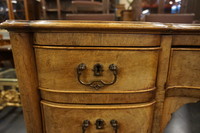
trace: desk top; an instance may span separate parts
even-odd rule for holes
[[[51,20],[25,21],[8,20],[0,24],[0,28],[2,28],[6,29],[10,31],[21,31],[25,32],[36,31],[43,31],[47,32],[52,31],[50,32],[61,31],[67,31],[71,30],[75,31],[75,30],[79,31],[83,30],[84,31],[105,31],[134,32],[156,32],[154,31],[170,34],[168,33],[179,32],[199,32],[200,30],[200,24],[179,24],[167,23],[167,24],[151,22],[128,21],[78,21],[72,20],[74,21],[58,20]]]
[[[31,21],[12,21],[8,20],[6,21],[0,25],[2,28],[9,29],[18,29],[22,28],[29,29],[35,29],[39,28],[46,29],[70,29],[70,28],[74,29],[78,28],[79,29],[86,29],[84,28],[91,29],[137,29],[162,30],[168,28],[168,26],[164,24],[160,23],[142,22],[137,22],[139,21],[134,22],[128,21],[78,21],[72,20],[74,21],[51,20],[45,21],[47,20]]]

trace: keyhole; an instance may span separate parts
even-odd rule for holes
[[[104,127],[104,123],[105,125],[104,120],[100,119],[97,119],[95,125],[96,125],[96,129],[103,129]]]
[[[93,66],[95,67],[93,69],[94,73],[94,76],[102,76],[103,74],[102,75],[103,70],[103,66],[101,64],[97,64]]]
[[[101,67],[98,63],[97,68],[97,72],[100,73],[101,69]]]

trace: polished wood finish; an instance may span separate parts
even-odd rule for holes
[[[185,96],[187,97],[167,97],[166,100],[165,98],[164,109],[162,117],[161,131],[160,131],[161,133],[165,130],[164,129],[170,120],[171,118],[172,113],[177,111],[179,108],[188,103],[194,103],[200,100],[199,98],[193,98],[189,97]]]
[[[171,118],[171,114],[177,110],[182,106],[185,104],[190,103],[196,102],[200,100],[200,84],[199,79],[198,81],[200,75],[199,66],[200,60],[199,62],[199,57],[200,55],[199,50],[200,50],[198,46],[199,44],[198,38],[196,38],[200,35],[188,35],[186,38],[186,35],[179,35],[174,37],[175,42],[171,45],[173,45],[178,48],[171,48],[171,54],[169,66],[168,78],[166,84],[166,89],[165,96],[166,98],[164,104],[164,108],[162,116],[161,131],[162,132]]]
[[[165,87],[168,74],[168,72],[169,66],[165,64],[169,64],[170,59],[170,55],[172,40],[172,35],[163,35],[161,39],[161,42],[162,52],[160,52],[158,68],[157,79],[156,85],[157,89],[156,96],[155,98],[157,102],[155,106],[154,116],[154,120],[152,133],[159,133],[160,131],[160,126],[163,109],[163,107],[165,96]]]
[[[80,50],[76,49],[72,50],[58,49],[57,51],[56,47],[52,47],[52,49],[41,49],[35,48],[36,61],[39,81],[39,86],[48,89],[52,90],[79,91],[83,90],[88,91],[95,90],[85,86],[81,85],[77,80],[76,69],[78,65],[82,63],[86,64],[87,68],[83,73],[81,80],[88,82],[98,80],[102,80],[106,82],[111,82],[113,78],[112,72],[108,69],[110,64],[114,64],[118,66],[117,82],[113,85],[104,87],[98,91],[127,91],[142,90],[155,87],[155,81],[156,77],[157,67],[158,50],[139,49],[138,51],[134,51],[134,49],[126,50],[124,47],[123,50],[118,50],[120,51],[114,49],[110,50],[105,49],[103,50],[97,48],[94,50],[88,50],[84,46],[84,49]],[[104,68],[103,76],[95,77],[93,75],[93,66],[98,63],[102,64]]]
[[[174,35],[173,38],[173,45],[176,46],[200,46],[200,35]]]
[[[167,82],[167,86],[186,86],[199,87],[200,85],[199,79],[200,75],[199,71],[200,59],[200,49],[198,48],[172,48],[171,54],[170,65],[168,80]]]
[[[42,125],[40,107],[40,98],[38,89],[38,82],[36,68],[34,52],[32,46],[32,38],[31,34],[25,33],[16,33],[12,32],[10,33],[12,48],[15,62],[15,66],[20,90],[22,104],[23,106],[24,117],[26,124],[28,133],[33,133],[37,132],[38,133],[42,133]]]
[[[72,133],[82,132],[81,128],[83,120],[88,119],[93,123],[87,132],[96,133],[95,123],[96,119],[102,118],[107,122],[102,132],[110,133],[115,131],[109,126],[109,121],[116,118],[120,125],[119,130],[120,133],[161,133],[169,121],[172,113],[185,104],[198,101],[200,100],[200,81],[198,80],[200,75],[199,64],[200,25],[186,24],[171,24],[151,23],[129,22],[108,22],[86,21],[7,21],[0,26],[7,29],[11,32],[11,42],[14,48],[14,53],[21,91],[22,99],[27,126],[29,133],[35,132],[42,133],[66,132],[70,129]],[[83,85],[78,82],[77,75],[77,68],[80,63],[84,63],[88,66],[81,76],[81,80],[90,81],[102,79],[109,82],[113,76],[108,69],[108,66],[113,63],[118,66],[118,78],[116,83],[112,85],[103,87],[98,90]],[[93,75],[93,67],[97,62],[104,66],[103,76],[97,77]]]
[[[1,27],[4,28],[8,29],[11,31],[15,30],[22,31],[31,32],[29,31],[52,32],[63,32],[67,33],[74,32],[86,33],[88,32],[97,33],[101,32],[108,33],[119,33],[117,32],[126,33],[144,33],[148,34],[153,32],[155,34],[162,33],[162,31],[164,31],[168,30],[168,26],[160,23],[156,23],[138,22],[119,22],[121,23],[114,21],[109,22],[101,21],[61,21],[63,20],[57,21],[25,21],[21,20],[23,21],[5,21],[7,22],[1,24]],[[198,26],[190,26],[191,28],[199,30]],[[180,27],[176,26],[177,28],[175,29],[180,30],[178,29],[183,30],[183,28],[178,28]],[[189,30],[190,31],[184,24],[183,27],[185,27],[185,30]],[[86,31],[84,30],[87,29]]]
[[[41,97],[46,100],[55,102],[60,103],[70,103],[89,104],[87,103],[94,104],[112,104],[131,103],[142,103],[150,101],[154,99],[155,93],[155,89],[157,88],[147,89],[149,90],[133,91],[113,91],[115,92],[109,91],[111,92],[103,91],[79,91],[56,91],[48,89],[40,88]]]
[[[155,86],[155,82],[157,69],[157,61],[159,50],[159,48],[121,48],[99,47],[59,47],[51,46],[53,47],[41,46],[35,46],[36,61],[38,74],[39,84],[40,88],[45,88],[46,91],[42,91],[43,97],[45,97],[52,101],[52,98],[60,103],[65,101],[69,103],[87,103],[89,104],[94,103],[124,103],[131,102],[129,103],[147,101],[146,98],[150,100],[153,96],[153,92]],[[76,73],[76,69],[80,63],[85,63],[87,66],[82,79],[86,82],[97,80],[102,80],[106,82],[112,81],[113,75],[108,68],[110,64],[115,64],[119,67],[117,78],[117,82],[113,85],[102,88],[95,92],[94,89],[80,84],[77,79]],[[103,77],[94,77],[92,72],[93,67],[96,63],[100,63],[103,65],[104,69]],[[66,97],[70,92],[75,94],[80,93],[84,93],[81,95],[77,95],[73,98]],[[92,90],[93,96],[87,99],[83,100],[83,96],[89,96]],[[139,100],[139,95],[143,90],[144,98],[141,100]],[[120,101],[120,98],[116,98],[119,96],[128,97]],[[102,95],[109,93],[111,94],[107,96]],[[134,57],[129,60],[128,57]],[[98,96],[94,97],[96,93]],[[143,77],[147,77],[144,80]],[[127,93],[131,93],[128,96]],[[142,65],[145,67],[140,67]],[[101,95],[98,93],[103,93]],[[132,95],[135,94],[135,97]],[[56,95],[52,94],[55,93]]]
[[[57,132],[62,133],[66,133],[66,132],[70,126],[70,132],[75,133],[81,133],[82,131],[82,126],[83,120],[90,120],[91,124],[86,131],[88,133],[100,133],[98,132],[110,133],[115,132],[110,124],[110,121],[114,119],[118,121],[119,123],[119,127],[118,132],[133,133],[133,132],[146,133],[150,133],[151,131],[151,124],[153,119],[152,117],[153,111],[154,105],[153,107],[154,102],[150,102],[150,103],[134,105],[130,104],[124,105],[81,105],[66,104],[68,105],[62,104],[56,104],[44,101],[42,101],[43,117],[44,118],[45,130],[48,133],[53,133]],[[98,130],[96,128],[95,123],[98,118],[99,120],[99,118],[103,119],[105,123],[104,129]]]
[[[40,45],[52,45],[71,46],[159,46],[160,44],[160,35],[140,34],[128,34],[118,33],[120,34],[112,33],[103,33],[105,34],[99,33],[61,33],[59,34],[55,33],[51,33],[47,34],[39,32],[34,34],[34,43]],[[47,40],[44,40],[44,38],[47,38]],[[143,38],[143,40],[140,39]]]

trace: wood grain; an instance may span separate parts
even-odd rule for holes
[[[83,31],[104,31],[108,32],[113,31],[124,32],[125,29],[125,32],[138,32],[143,33],[148,32],[152,33],[153,32],[159,34],[157,33],[161,33],[161,31],[166,31],[168,27],[167,25],[159,23],[137,22],[127,22],[107,21],[69,21],[57,20],[47,21],[43,20],[35,21],[24,21],[22,20],[18,21],[12,20],[14,21],[7,21],[1,24],[1,27],[10,30],[24,30],[29,31],[31,30],[38,31],[36,30],[49,32],[50,30],[52,33],[54,28],[54,32],[60,32],[64,30],[66,31],[68,28],[68,30],[72,29],[72,30],[80,32]]]
[[[159,46],[160,44],[160,35],[136,34],[128,34],[104,33],[78,33],[74,32],[76,33],[59,33],[61,34],[53,33],[35,33],[34,36],[34,42],[35,44],[46,45],[55,45],[74,46]]]
[[[192,86],[196,87],[200,86],[199,78],[200,76],[200,67],[199,69],[200,61],[200,49],[198,48],[173,48],[172,50],[170,64],[169,75],[167,83],[167,86]]]
[[[155,107],[154,113],[154,117],[153,128],[152,133],[159,133],[160,131],[160,127],[162,115],[163,109],[163,105],[165,97],[165,87],[167,79],[169,66],[165,64],[169,64],[170,58],[171,47],[172,41],[172,35],[163,35],[161,41],[161,46],[162,50],[160,51],[159,60],[157,76],[157,80],[156,85],[157,89],[156,94],[156,102],[157,100]]]
[[[200,75],[200,50],[199,45],[200,25],[188,24],[170,24],[152,23],[130,22],[69,21],[7,21],[4,23],[0,24],[1,28],[5,28],[11,31],[17,31],[11,33],[11,41],[13,49],[22,100],[27,128],[28,133],[65,133],[69,131],[72,133],[80,133],[83,120],[87,119],[91,120],[92,124],[86,132],[90,133],[104,132],[109,133],[115,132],[109,124],[111,119],[116,119],[120,123],[119,130],[120,133],[161,133],[170,119],[170,115],[184,104],[198,101],[200,98],[199,92],[200,88],[200,83],[199,79]],[[113,78],[113,74],[108,68],[110,64],[115,64],[118,68],[117,80],[115,84],[97,90],[83,85],[78,82],[77,75],[77,68],[80,63],[86,63],[87,69],[82,72],[81,79],[85,82],[90,82],[96,80],[102,80],[106,82],[111,82]],[[103,76],[98,77],[94,76],[92,69],[97,62],[103,65]],[[105,129],[101,130],[96,130],[94,122],[101,117],[106,122]]]
[[[43,133],[42,129],[42,125],[40,107],[40,98],[38,88],[38,84],[36,68],[34,52],[32,45],[32,38],[31,34],[25,33],[15,33],[11,32],[10,34],[11,38],[11,42],[13,51],[14,58],[16,71],[17,75],[20,92],[23,109],[24,116],[28,133]]]
[[[183,97],[169,97],[165,99],[163,113],[162,119],[161,130],[162,128],[161,133],[163,133],[164,130],[166,126],[171,118],[172,113],[177,111],[179,108],[185,104],[190,103],[194,103],[200,100],[199,98]]]
[[[173,87],[168,87],[166,91],[166,97],[187,97],[200,98],[200,87],[186,86],[188,87],[184,86],[177,86]]]
[[[60,103],[68,103],[91,104],[110,104],[135,103],[142,103],[152,101],[155,97],[155,88],[150,89],[146,90],[136,91],[112,91],[108,92],[102,91],[73,91],[57,91],[48,89],[40,88],[41,95],[42,99],[49,101]]]
[[[147,103],[143,104],[138,104],[116,105],[85,105],[63,104],[59,104],[51,103],[46,101],[42,101],[42,109],[44,112],[45,129],[46,133],[56,133],[54,132],[65,133],[70,129],[70,132],[75,133],[81,133],[82,131],[82,124],[84,120],[90,120],[91,124],[87,130],[85,131],[88,133],[100,133],[98,132],[106,133],[110,133],[114,132],[113,128],[111,127],[110,122],[113,119],[117,120],[119,124],[119,131],[117,132],[134,133],[151,133],[151,127],[153,110],[154,106],[153,107],[154,102]],[[105,125],[104,129],[98,130],[96,128],[95,123],[97,119],[102,119],[105,121]]]
[[[173,44],[171,45],[176,46],[200,46],[200,35],[174,35],[173,38]]]
[[[45,49],[35,48],[36,61],[39,81],[39,85],[40,87],[52,90],[78,91],[90,91],[95,89],[83,85],[78,82],[77,75],[77,68],[79,64],[84,63],[87,65],[87,69],[82,72],[81,79],[85,82],[89,82],[97,80],[102,80],[109,83],[113,80],[113,75],[108,68],[110,64],[115,64],[118,68],[117,80],[115,84],[102,88],[97,91],[127,91],[142,90],[156,87],[155,86],[155,82],[157,70],[157,64],[159,51],[157,50],[140,49],[140,51],[128,49],[124,48],[123,50],[114,50],[98,49],[87,50],[87,48],[80,50],[76,50],[76,48],[71,49]],[[98,63],[102,64],[104,68],[103,76],[93,76],[94,74],[92,70],[94,65]]]
[[[53,32],[62,32],[67,30],[71,30],[81,32],[90,31],[103,32],[101,31],[112,32],[110,31],[119,32],[124,32],[129,33],[127,32],[136,33],[142,33],[161,34],[200,34],[200,25],[198,24],[168,24],[145,22],[136,22],[138,21],[133,22],[129,21],[125,22],[109,21],[76,21],[56,20],[47,21],[43,20],[35,21],[31,21],[17,20],[19,21],[13,20],[8,20],[1,24],[0,27],[3,28],[10,30],[27,31],[32,31]]]

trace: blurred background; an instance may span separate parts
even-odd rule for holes
[[[152,22],[175,23],[181,23],[196,24],[200,23],[200,0],[0,0],[0,23],[6,20],[88,20],[111,21],[141,21]],[[4,30],[0,30],[0,133],[26,133],[23,117],[23,113],[21,108],[20,95],[18,90],[18,86],[12,54],[12,48],[10,42],[10,38],[8,32]],[[184,132],[183,124],[181,125],[182,120],[177,119],[172,121],[172,123],[167,126],[165,133],[174,133],[178,131],[181,133],[192,133],[190,132]],[[189,105],[179,110],[183,110],[185,108],[190,109]],[[195,132],[196,133],[200,132],[199,126]],[[174,118],[179,117],[175,113]],[[177,130],[177,122],[179,130]],[[175,132],[171,129],[175,129],[176,128]],[[181,112],[177,113],[180,114]]]
[[[200,19],[200,0],[0,0],[0,23],[8,19],[15,20],[75,20],[92,20],[125,21],[165,21],[164,18],[160,18],[160,14],[164,14],[170,16],[168,17],[174,16],[173,17],[178,20],[173,22],[180,22],[184,23],[193,22],[198,22]],[[178,17],[183,17],[189,20],[185,22],[180,21]]]

